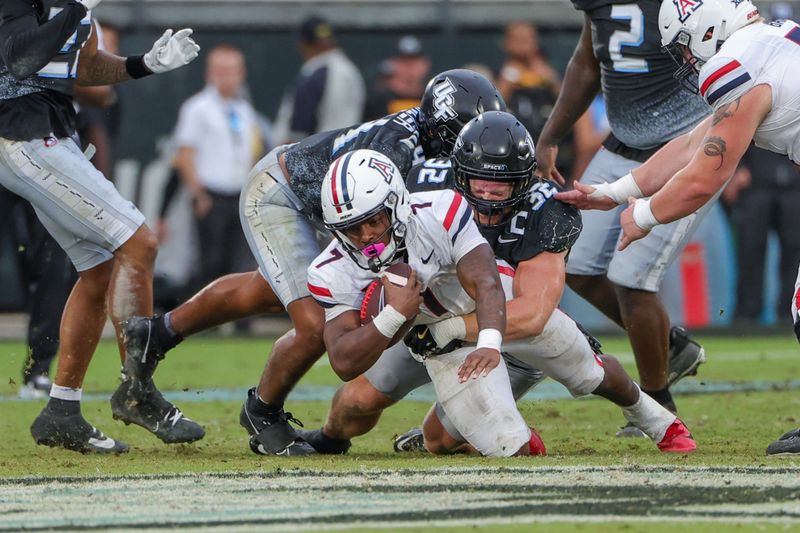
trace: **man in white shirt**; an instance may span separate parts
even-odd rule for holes
[[[251,104],[242,94],[246,73],[244,57],[240,50],[230,45],[221,45],[211,50],[207,58],[206,75],[207,87],[186,101],[181,108],[175,135],[178,148],[175,165],[184,185],[191,193],[201,249],[200,281],[204,283],[226,274],[249,269],[252,261],[240,226],[238,206],[240,191],[246,182],[250,169],[262,154],[263,145],[256,113]]]

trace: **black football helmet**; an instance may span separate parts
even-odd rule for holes
[[[534,172],[536,168],[535,149],[530,135],[524,126],[510,113],[493,111],[481,114],[467,123],[457,138],[452,156],[455,181],[455,187],[480,214],[491,216],[501,215],[497,224],[503,223],[514,212],[513,208],[525,198],[535,179]],[[475,179],[513,183],[512,192],[508,198],[503,200],[489,200],[477,197],[471,192],[470,182]]]
[[[422,98],[420,118],[423,126],[421,144],[427,158],[444,157],[451,155],[456,138],[464,125],[479,114],[488,111],[506,111],[506,105],[498,90],[489,80],[479,73],[465,69],[454,69],[440,73],[429,81]]]

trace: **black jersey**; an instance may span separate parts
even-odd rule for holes
[[[572,0],[575,7],[588,15],[591,21],[594,54],[600,63],[602,88],[611,129],[615,137],[627,146],[638,149],[654,148],[689,130],[711,111],[700,95],[689,94],[673,76],[677,67],[668,54],[662,52],[658,16],[661,0]]]
[[[331,163],[342,154],[359,149],[369,149],[382,153],[391,159],[404,176],[413,165],[424,160],[420,141],[419,108],[414,108],[356,126],[316,134],[288,148],[285,152],[285,162],[290,175],[290,186],[312,216],[321,218],[320,188],[324,177]]]
[[[527,197],[505,224],[492,227],[478,226],[482,234],[493,248],[496,257],[504,260],[515,267],[521,262],[531,259],[543,252],[559,253],[568,250],[577,239],[582,229],[582,223],[579,211],[570,205],[555,199],[554,195],[560,190],[549,181],[537,181],[530,189]],[[406,186],[411,193],[452,188],[454,184],[454,173],[449,159],[432,159],[413,167],[406,178]]]
[[[0,136],[16,140],[30,140],[53,134],[59,137],[70,136],[75,130],[75,112],[71,102],[80,51],[91,34],[91,16],[85,7],[73,0],[0,0]]]

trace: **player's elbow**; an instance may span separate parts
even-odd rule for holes
[[[691,184],[687,188],[687,196],[692,201],[705,203],[707,201],[719,190],[720,186],[716,179],[709,176],[701,179],[692,180]]]
[[[544,330],[547,320],[538,314],[531,314],[514,320],[513,317],[509,317],[510,321],[517,322],[520,333],[519,337],[535,337],[540,335]]]

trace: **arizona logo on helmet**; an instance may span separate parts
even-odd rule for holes
[[[433,103],[434,111],[434,118],[438,121],[448,120],[456,118],[457,114],[453,108],[454,100],[453,94],[457,90],[448,77],[444,82],[436,86],[433,91],[434,97]]]
[[[377,170],[382,176],[387,183],[391,183],[393,173],[393,169],[391,164],[385,161],[375,158],[370,158],[368,166]]]
[[[699,8],[703,4],[703,0],[673,0],[673,3],[676,7],[678,11],[678,18],[681,23],[685,22],[691,14]]]

